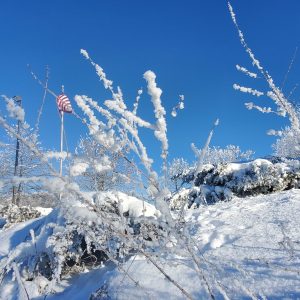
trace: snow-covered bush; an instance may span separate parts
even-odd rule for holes
[[[4,219],[5,221],[5,227],[7,227],[11,226],[16,223],[20,223],[29,220],[40,217],[41,213],[39,211],[32,207],[28,206],[18,206],[14,204],[10,204],[0,208],[0,217]]]
[[[191,144],[192,149],[198,161],[201,159],[202,169],[204,165],[210,164],[214,165],[223,164],[234,162],[241,162],[250,160],[254,152],[250,150],[243,152],[239,146],[229,145],[223,148],[217,146],[209,147],[209,146],[205,149],[200,150],[193,144]],[[170,179],[174,186],[173,191],[178,192],[183,186],[187,184],[191,184],[194,177],[194,173],[196,172],[196,167],[197,163],[189,164],[185,159],[181,158],[176,158],[171,161],[168,170],[168,175]]]
[[[300,162],[297,160],[281,160],[273,162],[265,159],[258,159],[245,163],[232,163],[213,165],[208,164],[203,166],[203,168],[196,178],[188,174],[186,179],[194,182],[196,185],[188,190],[184,190],[173,197],[170,204],[172,209],[179,209],[186,204],[190,207],[194,205],[198,206],[202,203],[214,203],[218,201],[230,200],[233,196],[242,197],[251,196],[261,194],[266,194],[300,187]]]
[[[41,277],[48,281],[47,288],[50,293],[54,282],[60,281],[62,277],[73,272],[83,271],[85,268],[95,266],[103,263],[108,259],[117,264],[133,251],[140,248],[144,251],[153,251],[167,235],[167,231],[163,229],[158,221],[160,214],[153,206],[119,192],[100,192],[93,195],[94,209],[80,205],[74,205],[54,210],[47,216],[32,223],[28,239],[22,243],[18,244],[14,250],[5,258],[0,261],[0,266],[7,274],[13,267],[13,263],[17,264],[24,280],[39,282]]]

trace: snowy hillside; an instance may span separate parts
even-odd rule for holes
[[[243,298],[264,299],[296,299],[300,297],[300,190],[291,190],[289,191],[241,199],[235,198],[229,202],[222,202],[209,206],[201,206],[196,209],[187,211],[185,218],[184,235],[190,235],[190,246],[194,250],[190,252],[197,255],[196,261],[199,265],[195,268],[195,263],[185,251],[173,253],[171,243],[169,253],[158,253],[154,256],[131,255],[127,261],[117,267],[112,262],[105,266],[87,269],[79,275],[68,276],[54,286],[55,294],[48,295],[46,299],[88,299],[93,294],[92,299],[184,299],[188,297],[195,299],[239,299]],[[0,237],[0,244],[1,266],[6,260],[10,251],[30,237],[30,229],[37,229],[48,217],[43,217],[38,219],[19,224],[9,229],[2,231]],[[1,276],[2,284],[0,288],[0,299],[19,299],[24,290],[11,271],[7,276]],[[30,299],[45,299],[39,292],[48,281],[41,277],[39,281],[22,281]],[[169,279],[179,284],[187,294],[186,296]],[[131,197],[129,206],[123,205],[127,210],[130,205],[134,211],[134,201]],[[159,268],[164,269],[165,275],[160,272]]]

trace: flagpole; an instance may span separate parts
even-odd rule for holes
[[[61,121],[60,136],[60,167],[60,171],[59,173],[62,178],[63,172],[63,155],[62,157],[63,151],[63,142],[64,124],[64,113],[62,109],[60,112]],[[61,90],[62,93],[64,93],[64,85],[62,85]],[[62,198],[62,194],[60,192],[59,197],[60,202]]]
[[[60,161],[60,176],[64,175],[63,174],[63,160],[62,156],[63,152],[63,140],[64,124],[64,113],[62,109],[61,114],[61,122],[60,139],[60,150],[61,154]],[[62,93],[64,93],[64,85],[62,85],[61,90]]]
[[[60,150],[61,154],[60,161],[60,176],[64,175],[63,174],[63,140],[64,124],[64,113],[65,112],[61,111],[61,122],[60,139]]]

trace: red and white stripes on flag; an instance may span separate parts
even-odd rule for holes
[[[62,112],[71,113],[73,112],[70,100],[69,99],[65,94],[61,94],[57,97],[56,101],[58,106],[59,111]]]

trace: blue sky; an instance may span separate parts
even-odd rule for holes
[[[0,5],[0,38],[1,42],[0,71],[0,93],[10,96],[21,94],[29,123],[34,124],[41,101],[43,91],[31,77],[26,66],[28,62],[42,79],[46,64],[50,67],[50,88],[58,93],[61,85],[65,85],[66,94],[72,99],[76,94],[87,94],[100,102],[111,97],[103,88],[92,68],[79,54],[81,48],[86,49],[94,60],[103,67],[108,77],[121,87],[130,108],[134,100],[138,88],[146,86],[142,76],[145,71],[150,69],[156,73],[158,85],[163,89],[162,99],[168,113],[168,125],[170,148],[170,157],[185,157],[190,160],[194,157],[189,145],[192,141],[199,147],[204,144],[210,127],[217,116],[221,119],[211,144],[223,147],[229,144],[239,145],[243,150],[252,149],[259,156],[270,154],[274,139],[264,134],[269,128],[279,129],[287,123],[285,119],[245,109],[244,102],[255,101],[264,106],[272,105],[269,99],[264,98],[254,99],[232,89],[233,83],[260,88],[262,82],[248,79],[236,70],[234,65],[239,64],[251,69],[251,64],[240,44],[228,11],[226,1],[212,0],[158,1],[132,0],[128,1],[114,0],[107,1],[97,0],[73,1],[1,0]],[[235,1],[231,2],[236,12],[238,20],[250,46],[277,83],[281,84],[296,47],[300,44],[300,24],[299,19],[300,1],[259,0]],[[59,124],[54,99],[48,95],[41,122],[40,136],[44,147],[52,149],[59,149]],[[70,148],[74,148],[77,139],[83,133],[81,124],[72,116],[66,116],[66,129]],[[284,90],[289,91],[300,79],[300,50]],[[185,94],[185,108],[175,119],[170,116],[171,108],[177,103],[179,94]],[[141,115],[151,120],[150,98],[144,93],[141,102]],[[155,158],[159,145],[146,134],[145,143]],[[300,89],[294,93],[294,101],[300,100]]]

